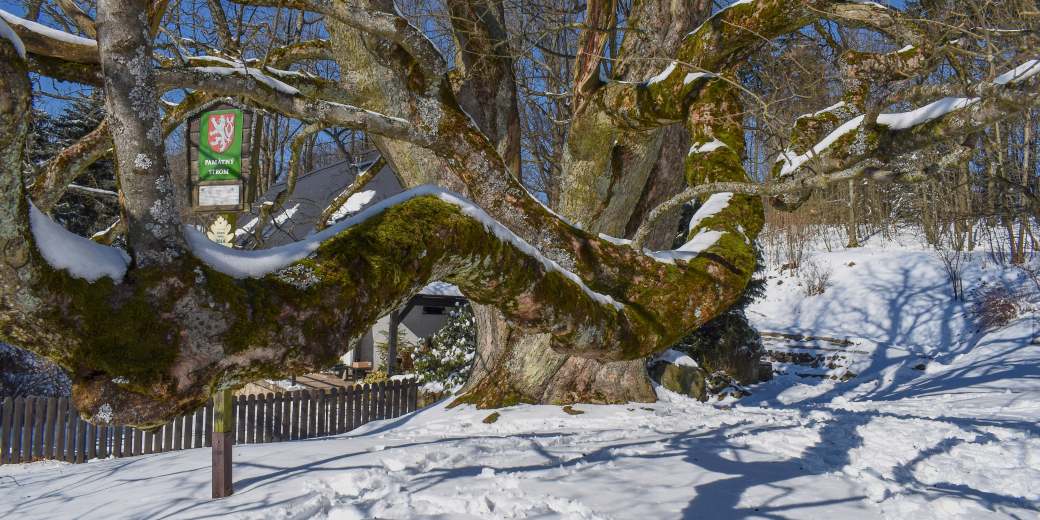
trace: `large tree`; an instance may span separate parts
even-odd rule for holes
[[[43,355],[70,371],[78,410],[129,424],[155,425],[204,402],[215,389],[329,365],[379,319],[435,279],[453,282],[478,305],[479,358],[461,399],[488,407],[518,402],[645,401],[654,399],[643,362],[717,316],[740,298],[755,268],[754,241],[762,226],[762,198],[781,208],[795,207],[819,187],[861,176],[882,180],[912,180],[964,161],[970,137],[1039,103],[1031,27],[956,27],[959,37],[950,38],[948,28],[872,2],[824,0],[742,0],[711,15],[711,1],[587,0],[569,65],[570,85],[564,93],[567,115],[549,208],[526,189],[521,111],[518,61],[532,59],[510,35],[506,5],[494,0],[450,0],[445,23],[415,26],[388,0],[237,0],[240,7],[287,9],[321,16],[329,37],[269,47],[264,56],[246,56],[218,1],[210,2],[218,49],[192,56],[186,49],[158,52],[166,1],[98,0],[96,20],[81,11],[65,13],[84,36],[73,36],[3,13],[0,32],[0,139],[0,338]],[[419,186],[288,247],[255,251],[223,250],[184,224],[162,138],[204,101],[227,95],[306,124],[305,134],[332,127],[366,131],[406,183]],[[757,101],[740,80],[754,54],[811,29],[830,34],[832,27],[883,35],[884,50],[845,49],[831,54],[843,102],[796,119],[767,183],[750,182],[745,171],[745,124]],[[52,159],[28,190],[22,168],[32,96],[30,73],[103,88],[107,117],[96,130]],[[112,148],[116,164],[126,253],[67,234],[45,214],[82,167]],[[947,83],[931,81],[936,70],[981,57],[1001,67]],[[700,203],[677,250],[650,251],[667,243],[677,208],[692,199]],[[338,73],[325,77],[286,70],[302,59],[334,62]],[[945,159],[920,170],[908,159],[940,148]],[[433,26],[451,35],[452,61],[441,52]],[[160,101],[164,91],[190,89],[176,107]],[[736,356],[721,363],[739,371],[758,362]],[[1026,1],[1000,6],[1031,17]],[[568,7],[536,4],[548,13],[568,13]]]

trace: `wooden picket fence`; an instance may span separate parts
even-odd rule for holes
[[[96,458],[123,457],[211,446],[213,401],[208,405],[149,432],[123,426],[95,425],[82,420],[67,398],[27,397],[6,397],[0,406],[0,465],[49,459],[77,463]],[[344,433],[371,421],[398,417],[417,409],[418,382],[407,380],[324,390],[310,390],[237,396],[233,402],[235,418],[235,444],[279,442]]]

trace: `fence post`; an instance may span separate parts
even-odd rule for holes
[[[275,423],[273,417],[275,406],[275,393],[267,393],[265,404],[264,423],[264,435],[263,442],[267,443],[272,442],[274,435]]]
[[[8,397],[3,399],[2,407],[0,407],[0,464],[10,463],[10,458],[8,454],[11,443],[11,436],[12,430],[11,426],[13,411],[13,397]]]
[[[354,384],[346,388],[345,402],[346,406],[345,415],[346,423],[344,431],[349,431],[353,429],[355,424],[355,420],[356,408],[354,403],[357,393],[357,388]]]
[[[371,384],[364,384],[360,386],[360,419],[355,427],[363,425],[370,421],[371,417],[370,410],[370,406]]]
[[[88,423],[82,419],[77,410],[76,419],[77,423],[76,452],[75,463],[82,463],[86,462],[86,450],[88,427]]]
[[[49,399],[41,397],[37,397],[36,399],[34,416],[35,415],[33,439],[33,457],[39,459],[45,458],[43,453],[44,445],[43,440],[46,424],[46,407]]]
[[[246,444],[246,433],[245,429],[247,409],[247,397],[244,395],[240,395],[235,399],[236,413],[236,426],[237,434],[235,444]]]
[[[314,438],[317,434],[318,399],[316,390],[311,390],[307,392],[308,396],[308,408],[307,438]]]
[[[255,443],[264,443],[264,433],[266,417],[265,418],[266,410],[266,396],[262,393],[257,395],[256,403],[255,436]]]
[[[23,405],[24,413],[23,425],[21,429],[22,441],[22,449],[21,462],[32,462],[32,434],[34,422],[34,414],[36,399],[32,397],[26,397]]]
[[[300,438],[300,408],[302,399],[301,398],[301,391],[294,391],[289,394],[289,398],[291,406],[290,425],[290,431],[289,440],[295,440]]]
[[[218,390],[213,400],[212,431],[212,499],[221,498],[229,496],[233,493],[232,470],[232,450],[234,430],[233,392],[228,389]]]
[[[327,402],[326,393],[324,390],[317,390],[316,408],[317,407],[315,436],[324,436],[326,433],[326,429],[327,411],[326,406]]]
[[[332,435],[336,433],[337,411],[338,411],[337,404],[339,395],[339,391],[337,387],[331,387],[326,394],[326,423],[327,421],[326,435]]]
[[[271,442],[278,442],[282,441],[281,425],[283,420],[282,409],[283,404],[282,393],[269,394],[272,400],[271,433]]]
[[[65,461],[71,463],[75,461],[76,439],[78,435],[77,426],[78,428],[78,413],[75,409],[73,403],[69,401],[66,417],[65,455]]]
[[[125,428],[124,426],[115,426],[113,429],[113,438],[111,454],[116,458],[120,458],[124,456],[122,442],[123,444],[123,435]]]

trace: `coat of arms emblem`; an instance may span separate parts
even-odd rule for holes
[[[225,114],[213,114],[209,115],[209,129],[208,142],[211,149],[217,153],[222,153],[232,146],[235,135],[235,113],[227,113]]]

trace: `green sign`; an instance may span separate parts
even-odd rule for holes
[[[241,110],[234,109],[207,112],[201,115],[199,127],[199,150],[198,177],[200,181],[216,181],[237,180],[241,178],[241,165],[243,114]]]

